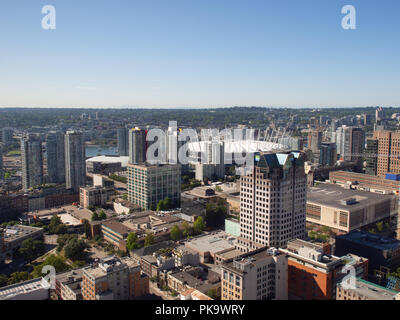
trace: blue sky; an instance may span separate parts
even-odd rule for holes
[[[0,106],[63,107],[111,107],[130,106],[153,107],[217,107],[239,105],[309,107],[400,106],[400,1],[396,0],[278,0],[88,0],[0,0]],[[357,11],[357,30],[344,30],[341,26],[341,8],[347,4],[354,5]],[[48,4],[55,5],[57,30],[45,30],[41,29],[42,7]]]

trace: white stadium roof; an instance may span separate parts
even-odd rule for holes
[[[98,156],[87,159],[86,162],[93,162],[112,163],[116,163],[120,162],[122,167],[127,167],[128,161],[129,161],[129,157],[127,156],[107,156],[101,155],[103,156]]]

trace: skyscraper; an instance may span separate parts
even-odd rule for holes
[[[285,247],[289,240],[297,238],[304,238],[306,221],[306,189],[307,179],[304,170],[304,161],[303,154],[295,152],[293,153],[271,153],[255,154],[255,163],[251,173],[241,177],[240,182],[240,236],[237,243],[238,249],[242,251],[252,250],[262,246]]]
[[[362,159],[362,153],[364,148],[365,142],[365,135],[364,131],[360,128],[354,127],[348,127],[344,125],[336,130],[336,140],[337,152],[343,160],[348,161],[358,161]]]
[[[118,128],[117,131],[118,148],[118,152],[119,156],[128,156],[129,154],[129,144],[128,140],[129,134],[129,129],[127,128]]]
[[[65,135],[65,161],[66,183],[66,188],[75,190],[73,192],[79,192],[81,186],[85,185],[86,178],[85,163],[85,153],[84,142],[83,138],[82,133],[77,132],[73,131],[68,131]]]
[[[374,139],[370,138],[372,139],[367,139],[366,158],[366,168],[365,173],[369,175],[377,175],[377,171],[378,153],[378,139]]]
[[[65,183],[65,156],[64,135],[60,132],[50,132],[47,136],[46,142],[47,160],[47,164],[48,182],[53,183]]]
[[[322,131],[318,130],[313,130],[309,132],[308,137],[308,148],[312,150],[313,153],[319,153],[320,146],[322,141]]]
[[[146,149],[147,151],[146,142],[146,131],[138,128],[134,128],[129,131],[129,163],[134,164],[141,164],[145,162],[146,160]]]
[[[35,186],[43,184],[43,165],[42,146],[41,141],[38,137],[32,136],[21,138],[21,147],[22,169],[22,184],[23,190],[27,190]]]
[[[337,159],[337,157],[336,144],[334,143],[323,142],[320,147],[320,151],[319,164],[323,165],[324,166],[332,166],[336,163]]]

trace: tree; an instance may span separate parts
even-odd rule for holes
[[[172,240],[176,241],[180,239],[182,236],[182,234],[180,228],[176,225],[174,225],[171,230],[170,232],[170,236]]]
[[[105,220],[107,217],[104,211],[102,209],[99,213],[98,218],[99,216],[99,220]]]
[[[0,274],[0,287],[6,286],[7,285],[7,281],[8,279],[6,275],[2,274]]]
[[[96,221],[100,220],[100,218],[98,214],[96,213],[98,212],[94,212],[91,217],[92,221]]]
[[[191,235],[193,230],[192,229],[190,225],[186,220],[182,225],[183,229],[183,233],[184,237],[187,237]]]
[[[207,203],[206,208],[206,213],[205,220],[206,222],[208,227],[215,228],[220,228],[224,226],[227,210],[225,204],[221,202],[217,203]]]
[[[196,233],[200,233],[204,230],[205,226],[204,221],[202,216],[198,216],[193,225],[193,228]]]
[[[58,251],[61,251],[68,242],[69,241],[73,239],[78,239],[78,236],[75,234],[65,234],[58,236],[57,240],[58,246]]]
[[[43,267],[47,265],[50,265],[54,267],[56,271],[56,273],[61,273],[66,271],[70,268],[63,257],[54,255],[50,255],[40,264],[34,267],[34,268],[31,274],[31,277],[34,278],[42,277],[43,276],[42,271]]]
[[[136,233],[132,232],[128,235],[127,239],[126,246],[129,251],[132,251],[138,248],[139,246],[137,242],[137,237]]]
[[[158,202],[156,210],[159,211],[166,211],[171,209],[172,208],[172,204],[171,200],[167,197]]]
[[[29,276],[28,272],[13,272],[8,279],[7,284],[10,285],[18,283],[29,280],[30,278],[30,274]]]
[[[59,216],[55,215],[54,214],[50,221],[50,223],[48,229],[51,235],[52,234],[61,234],[66,233],[67,229],[65,224],[63,224]]]
[[[150,232],[149,231],[146,235],[146,236],[144,240],[144,246],[146,247],[152,245],[154,242],[154,234]]]
[[[85,241],[76,239],[70,239],[66,244],[64,248],[64,253],[65,257],[72,260],[73,261],[79,260],[83,260],[85,258],[85,254],[86,254],[85,250],[87,247]]]
[[[20,252],[28,261],[32,261],[33,260],[42,254],[43,254],[44,250],[44,245],[43,241],[39,240],[33,240],[32,238],[28,238],[23,241],[19,250],[19,254]]]
[[[91,233],[90,224],[88,220],[86,219],[84,219],[84,231],[87,239],[90,239],[91,237]]]

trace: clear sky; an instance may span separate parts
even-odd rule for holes
[[[275,106],[306,107],[400,106],[400,0],[394,0],[139,0],[0,0],[0,106],[61,107],[119,107],[123,106],[164,107]],[[347,4],[354,5],[357,11],[357,30],[344,30],[341,26],[341,8]],[[52,4],[56,9],[56,30],[42,30],[42,6]]]

